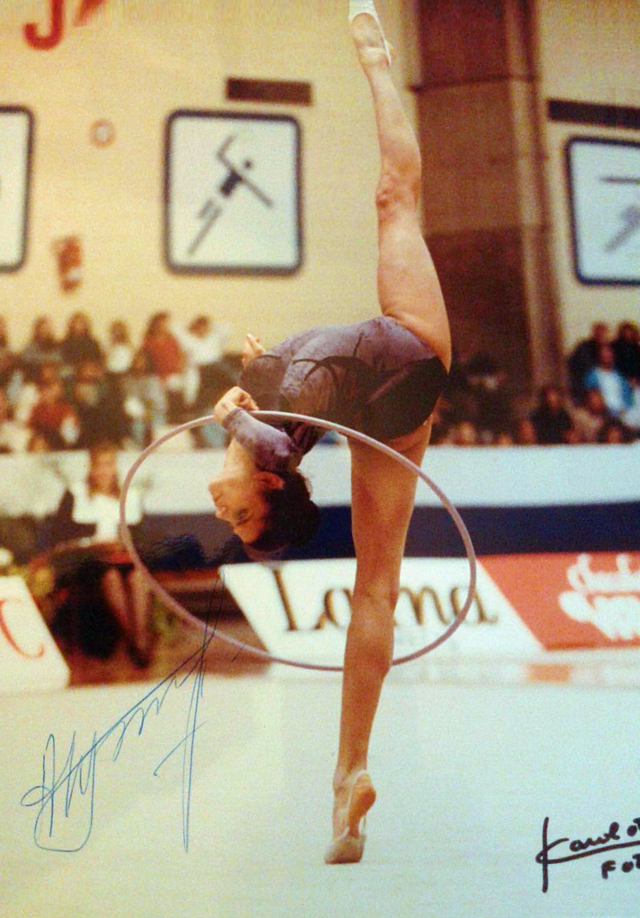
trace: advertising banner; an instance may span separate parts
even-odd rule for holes
[[[516,610],[517,614],[546,649],[623,647],[640,646],[640,554],[601,552],[590,554],[555,554],[484,557],[482,566]]]
[[[475,599],[462,626],[424,662],[432,675],[441,667],[450,675],[454,666],[457,677],[466,671],[478,674],[478,663],[489,667],[497,678],[570,680],[572,667],[566,663],[566,652],[640,647],[640,555],[607,553],[495,556],[480,559]],[[270,566],[235,565],[222,568],[225,584],[269,652],[275,656],[318,664],[341,665],[350,613],[356,565],[354,558],[329,561],[292,561]],[[400,595],[395,614],[394,648],[396,657],[413,653],[437,638],[453,621],[466,599],[469,572],[467,562],[461,559],[412,559],[405,559],[402,568]]]
[[[41,615],[23,580],[19,576],[0,577],[0,694],[48,691],[66,687],[69,681],[69,669],[49,632]]]

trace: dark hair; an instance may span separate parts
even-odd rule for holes
[[[87,479],[89,495],[92,496],[98,492],[94,484],[92,471],[94,463],[103,455],[108,454],[116,456],[118,451],[118,447],[114,442],[107,440],[101,440],[90,447],[89,452],[90,467]],[[110,496],[120,498],[120,486],[116,476],[110,486]]]
[[[156,334],[157,334],[159,326],[166,320],[170,319],[170,313],[166,311],[162,311],[156,313],[149,318],[145,333],[145,337],[151,337]]]
[[[301,547],[312,539],[318,528],[320,520],[320,513],[318,507],[310,498],[310,489],[307,479],[298,471],[279,474],[284,483],[284,488],[269,488],[263,495],[269,508],[269,512],[264,530],[257,540],[250,543],[250,547],[261,552],[275,551],[290,545],[294,547]]]
[[[621,442],[625,443],[629,442],[628,432],[626,427],[618,421],[614,419],[612,419],[603,426],[600,431],[597,438],[597,442],[604,444],[608,443],[608,436],[610,431],[620,431]]]
[[[74,325],[80,320],[84,324],[84,329],[79,335],[83,337],[90,337],[91,333],[90,319],[87,314],[81,311],[76,311],[68,318],[66,338],[73,337],[76,333],[72,331]]]

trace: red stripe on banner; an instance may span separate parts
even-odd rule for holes
[[[562,553],[482,557],[482,565],[531,631],[547,650],[586,647],[625,647],[640,646],[640,554],[595,553],[591,554],[566,554]]]

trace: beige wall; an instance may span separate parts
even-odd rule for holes
[[[377,309],[375,285],[376,238],[373,199],[379,159],[367,88],[356,64],[346,32],[346,0],[289,0],[283,3],[236,0],[110,0],[83,28],[71,25],[81,0],[67,0],[65,37],[53,51],[34,51],[23,39],[22,24],[33,20],[45,27],[49,0],[4,0],[0,6],[0,104],[30,107],[36,119],[28,260],[18,273],[0,273],[0,312],[9,316],[12,339],[21,346],[35,314],[52,313],[61,332],[67,315],[79,308],[91,312],[101,335],[112,318],[127,316],[137,336],[151,312],[165,308],[183,320],[203,311],[222,317],[233,326],[232,347],[238,348],[247,329],[257,332],[269,344],[312,324],[363,319]],[[552,369],[556,302],[563,348],[567,349],[600,317],[615,323],[638,314],[639,291],[632,287],[587,287],[574,280],[562,149],[567,137],[578,134],[638,139],[638,133],[548,123],[544,103],[550,97],[640,106],[640,2],[636,0],[425,0],[387,0],[380,4],[399,58],[394,70],[398,81],[421,85],[422,145],[428,175],[425,186],[426,226],[448,278],[454,333],[464,350],[499,339],[505,326],[504,359],[539,377]],[[169,113],[186,107],[289,114],[297,118],[302,128],[305,262],[299,274],[286,278],[172,275],[165,267],[162,252],[163,131]],[[310,81],[315,102],[311,107],[226,102],[223,89],[228,76]],[[84,280],[74,294],[61,293],[51,244],[54,238],[78,234],[84,248]],[[89,127],[99,117],[113,120],[116,143],[103,149],[90,144]],[[408,12],[420,9],[421,50]],[[527,44],[531,24],[536,52],[533,68]],[[529,336],[529,353],[519,352],[517,342]],[[405,104],[413,116],[414,96],[404,93]]]
[[[203,311],[224,318],[233,327],[232,347],[239,348],[247,329],[261,335],[267,345],[314,324],[365,319],[377,310],[375,280],[376,242],[373,198],[378,169],[378,155],[367,87],[353,55],[346,26],[346,0],[291,0],[267,3],[254,0],[111,0],[82,28],[71,25],[81,0],[66,0],[66,33],[58,46],[45,52],[32,49],[22,37],[22,23],[35,20],[47,30],[48,1],[3,0],[0,6],[0,105],[22,105],[31,109],[36,119],[28,258],[23,268],[14,274],[0,272],[0,312],[8,316],[13,343],[22,345],[35,315],[53,313],[60,332],[69,313],[81,308],[92,315],[100,335],[112,319],[126,316],[137,336],[151,312],[165,308],[183,320]],[[162,247],[163,138],[167,115],[180,107],[291,114],[302,127],[305,264],[299,273],[289,278],[172,275],[164,266]],[[309,107],[225,102],[224,93],[227,76],[310,81],[315,102]],[[77,292],[61,293],[51,244],[55,238],[78,234],[84,250],[84,280]],[[386,0],[384,11],[389,33],[400,54],[395,73],[402,79],[401,0]],[[90,125],[103,117],[115,124],[116,141],[102,149],[89,142]]]
[[[587,286],[578,282],[574,275],[564,158],[564,147],[569,137],[578,136],[613,138],[640,141],[639,131],[555,123],[546,120],[546,99],[554,98],[640,107],[640,2],[633,0],[536,0],[536,27],[540,114],[546,152],[545,172],[552,223],[553,268],[558,289],[564,348],[569,350],[577,340],[587,334],[593,321],[603,320],[615,325],[624,319],[640,319],[640,288],[631,286]]]

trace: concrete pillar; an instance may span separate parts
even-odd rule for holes
[[[425,234],[441,280],[451,320],[454,344],[460,354],[469,355],[480,349],[495,357],[518,388],[561,378],[562,365],[557,327],[557,311],[547,244],[548,219],[544,196],[541,149],[537,121],[536,81],[532,62],[530,0],[416,0],[417,30],[421,40],[419,73],[413,65],[412,81],[418,97],[419,127],[424,169],[423,199]]]

